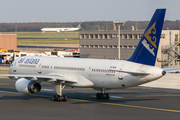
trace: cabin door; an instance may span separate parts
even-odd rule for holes
[[[119,80],[123,80],[123,72],[118,72],[118,78]],[[119,70],[123,70],[124,64],[122,64],[121,66],[120,64]]]

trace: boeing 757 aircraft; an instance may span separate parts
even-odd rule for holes
[[[59,32],[72,31],[76,31],[80,29],[81,29],[81,22],[77,27],[73,28],[68,27],[70,28],[42,28],[41,31],[44,32]]]
[[[56,95],[52,98],[56,101],[67,101],[67,96],[62,94],[62,91],[65,86],[78,87],[89,88],[93,88],[96,90],[100,90],[101,92],[96,94],[96,99],[109,99],[110,97],[106,90],[113,89],[119,89],[137,86],[142,84],[156,80],[160,78],[167,73],[162,68],[155,67],[155,63],[157,55],[160,38],[162,28],[164,20],[165,13],[166,9],[157,9],[154,14],[136,48],[134,52],[130,58],[126,60],[116,60],[94,59],[87,59],[52,57],[46,57],[28,56],[19,58],[14,61],[11,65],[9,70],[9,74],[1,75],[2,76],[7,76],[13,79],[18,79],[15,84],[17,91],[23,94],[27,95],[36,93],[41,90],[41,82],[44,81],[55,84]]]

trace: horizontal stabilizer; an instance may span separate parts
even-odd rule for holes
[[[135,76],[145,75],[149,75],[151,73],[138,72],[132,72],[119,70],[111,70],[110,68],[110,72],[111,71],[119,72],[128,73]]]

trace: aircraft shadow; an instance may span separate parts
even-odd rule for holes
[[[68,99],[74,99],[78,100],[72,103],[73,104],[92,103],[96,102],[100,102],[115,103],[125,103],[131,101],[148,101],[157,100],[159,99],[151,98],[131,98],[111,98],[108,100],[100,100],[96,99],[96,95],[95,93],[91,93],[75,92],[63,92],[65,93],[63,94],[68,96]],[[0,100],[27,100],[43,98],[44,99],[50,99],[57,93],[53,92],[42,92],[42,91],[36,94],[28,95],[22,95],[15,90],[17,89],[5,88],[0,88],[0,94],[6,94],[1,97],[0,96]],[[114,96],[118,94],[118,95],[123,93],[111,93],[110,96]],[[88,100],[86,101],[77,101],[79,100]],[[130,93],[124,93],[124,95],[127,94],[132,94]],[[138,94],[136,93],[131,93],[134,94]],[[11,95],[12,94],[14,95]]]

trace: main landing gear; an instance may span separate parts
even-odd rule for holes
[[[103,88],[101,88],[101,93],[97,93],[96,96],[97,99],[109,99],[110,97],[108,93],[105,93],[105,89]]]
[[[66,95],[62,95],[62,90],[64,89],[65,85],[64,86],[63,82],[55,82],[55,88],[57,93],[58,94],[54,96],[53,100],[55,101],[62,102],[60,101],[65,101],[66,103],[67,99],[67,96]]]

